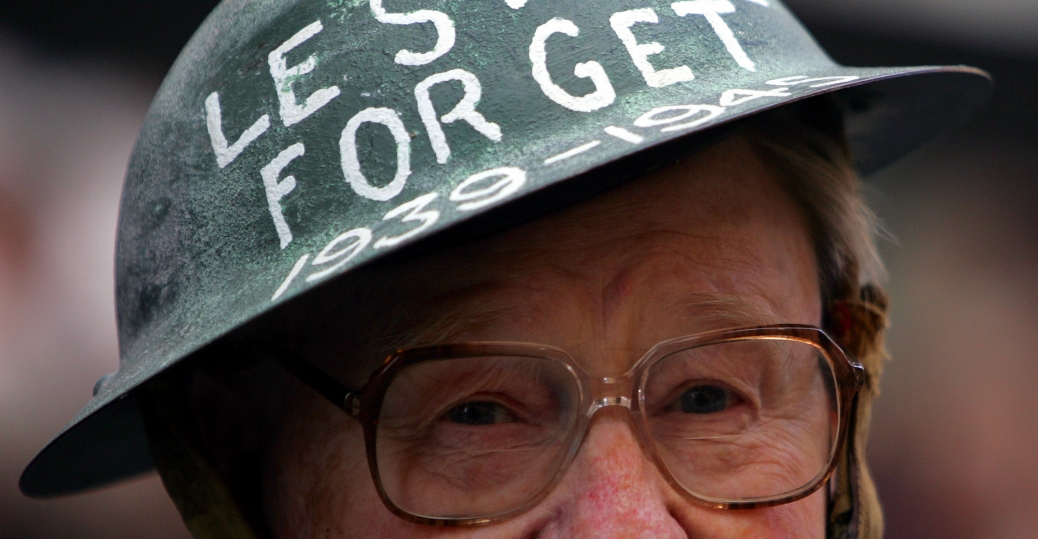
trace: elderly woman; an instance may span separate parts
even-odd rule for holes
[[[882,363],[886,300],[876,283],[883,271],[873,243],[875,220],[864,202],[858,173],[876,170],[975,108],[988,86],[983,73],[967,68],[852,69],[834,65],[776,0],[600,3],[502,1],[412,5],[282,1],[222,3],[185,51],[155,101],[130,167],[121,216],[117,277],[122,360],[119,372],[100,381],[86,410],[26,469],[21,486],[29,495],[56,495],[96,486],[156,467],[196,537],[786,537],[877,538],[882,521],[861,452]]]

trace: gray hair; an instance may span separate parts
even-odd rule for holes
[[[752,144],[759,154],[778,174],[786,190],[807,215],[814,241],[824,304],[856,296],[864,285],[879,283],[887,276],[876,246],[876,239],[880,230],[877,217],[866,203],[862,180],[854,168],[844,133],[840,112],[831,98],[825,96],[765,113],[754,119],[740,131]]]

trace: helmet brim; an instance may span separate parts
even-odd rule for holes
[[[691,137],[703,137],[763,111],[824,94],[834,94],[843,111],[846,132],[858,169],[866,175],[876,172],[912,151],[939,133],[964,122],[982,105],[991,90],[990,76],[982,70],[964,66],[889,68],[853,68],[834,65],[819,72],[805,72],[798,81],[821,80],[816,87],[805,83],[803,90],[786,97],[758,101],[715,122],[684,130],[664,133],[638,146],[616,145],[601,149],[592,159],[576,155],[554,171],[560,178],[544,184],[556,189],[632,156]],[[92,489],[147,472],[153,468],[142,422],[132,392],[163,371],[199,350],[205,343],[190,345],[170,360],[142,361],[116,373],[57,437],[45,447],[25,469],[19,483],[22,492],[31,497],[54,497]],[[538,191],[531,191],[488,213],[477,216],[484,221],[494,219],[493,215],[509,215],[496,220],[499,226],[540,216],[546,208],[528,202]],[[628,168],[627,178],[643,173],[648,165],[643,163]],[[316,287],[285,296],[285,300],[314,292]],[[252,315],[223,334],[250,322]],[[838,77],[847,78],[845,82],[826,84]],[[769,81],[761,80],[760,85],[765,88]],[[465,225],[460,219],[452,227]],[[565,198],[551,197],[557,203]],[[447,228],[436,233],[443,236]],[[343,268],[341,274],[354,268]]]

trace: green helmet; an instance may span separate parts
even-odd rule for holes
[[[825,93],[840,107],[856,165],[865,175],[887,165],[942,130],[965,119],[987,96],[990,81],[982,71],[966,67],[848,68],[834,63],[779,0],[643,0],[637,8],[624,1],[496,0],[224,0],[210,16],[180,56],[151,107],[132,158],[123,193],[116,261],[117,303],[121,357],[119,370],[98,382],[93,400],[25,470],[20,487],[30,496],[58,495],[95,487],[153,468],[133,392],[148,380],[253,319],[378,259],[497,229],[587,197],[675,159],[746,116]]]

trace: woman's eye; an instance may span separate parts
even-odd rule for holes
[[[720,412],[734,404],[736,397],[730,390],[721,387],[708,385],[702,385],[689,388],[681,394],[678,404],[682,412],[696,414],[710,414]]]
[[[457,406],[448,411],[447,418],[450,422],[466,425],[477,426],[511,422],[515,419],[504,407],[497,403],[491,402],[468,402]]]

